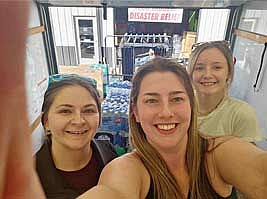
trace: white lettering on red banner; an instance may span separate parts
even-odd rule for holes
[[[135,21],[150,22],[154,22],[173,23],[182,23],[183,9],[175,9],[155,8],[128,8],[128,21]]]

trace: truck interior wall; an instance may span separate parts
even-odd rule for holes
[[[29,123],[33,132],[28,132],[32,134],[33,152],[37,151],[40,147],[40,143],[42,143],[44,138],[43,129],[40,123],[41,107],[43,100],[43,96],[48,84],[48,67],[45,53],[45,49],[42,34],[41,32],[36,34],[29,34],[26,45],[25,78],[27,102],[27,108]],[[32,2],[30,11],[29,26],[28,24],[29,29],[40,26],[40,23],[37,6],[35,2]]]
[[[230,11],[230,9],[200,9],[199,16],[198,31],[197,42],[201,42],[217,40],[224,40],[225,38]]]
[[[232,86],[231,95],[246,101],[254,107],[264,136],[267,137],[267,107],[266,103],[267,95],[267,70],[264,69],[267,67],[267,53],[265,53],[265,58],[263,61],[263,69],[261,73],[262,80],[258,91],[255,91],[253,87],[260,64],[260,61],[264,46],[264,44],[260,43],[240,37],[237,37],[234,47],[234,56],[238,59],[235,68],[235,79]],[[28,112],[30,124],[32,123],[40,116],[42,100],[44,92],[47,86],[48,75],[47,64],[42,36],[42,33],[34,35],[29,35],[26,52],[26,82],[28,106]],[[267,1],[253,1],[244,5],[242,16],[238,28],[257,33],[267,35]],[[31,13],[29,23],[29,28],[40,26],[37,5],[32,1]],[[41,125],[39,125],[32,134],[33,135],[34,151],[38,150],[39,145],[38,143],[42,142],[43,137]],[[113,33],[109,31],[114,29],[109,27],[111,23],[108,20],[103,22],[103,26],[106,22],[106,28],[104,35]],[[263,142],[258,144],[267,150],[267,142]],[[73,11],[83,15],[81,11]],[[113,45],[108,45],[108,47]]]
[[[267,135],[267,106],[266,102],[267,96],[267,52],[265,52],[262,68],[257,88],[255,90],[253,86],[257,78],[257,74],[260,67],[260,64],[264,48],[264,43],[251,40],[238,36],[234,45],[234,55],[237,60],[235,67],[235,77],[233,82],[231,91],[230,92],[232,96],[239,98],[246,101],[254,107],[260,124],[261,129],[266,139]],[[264,35],[267,35],[267,1],[260,1],[258,2],[249,3],[244,5],[240,22],[238,28],[243,30],[252,32]],[[267,141],[258,144],[267,150]]]
[[[112,8],[107,8],[107,17],[106,21],[104,18],[102,21],[103,24],[102,29],[103,33],[102,47],[106,47],[106,52],[107,54],[106,59],[108,59],[107,62],[108,63],[110,68],[116,67],[115,66],[115,51],[113,51],[114,45],[114,38],[112,37],[106,37],[109,35],[114,35],[114,12],[113,14],[114,9]],[[106,46],[104,46],[105,44],[105,37],[107,38],[106,41]]]
[[[52,24],[52,29],[54,37],[56,51],[59,65],[66,65],[64,66],[78,65],[77,47],[76,40],[75,26],[74,22],[74,18],[79,16],[84,17],[84,16],[93,17],[97,17],[97,9],[92,7],[55,7],[50,7],[49,10],[50,15]]]

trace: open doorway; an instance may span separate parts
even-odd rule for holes
[[[77,40],[76,38],[77,44],[77,50],[78,54],[79,64],[84,64],[97,63],[98,53],[98,48],[97,33],[96,18],[94,17],[74,17],[75,23],[76,34]]]

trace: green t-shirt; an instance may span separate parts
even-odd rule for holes
[[[216,137],[223,136],[235,136],[240,137],[250,142],[254,142],[262,140],[262,136],[260,130],[257,120],[255,112],[251,106],[245,102],[225,95],[225,97],[215,110],[205,116],[198,116],[198,125],[200,133],[206,136]]]

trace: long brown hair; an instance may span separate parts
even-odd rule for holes
[[[132,146],[136,151],[150,175],[154,188],[154,199],[160,199],[165,198],[172,199],[185,198],[175,178],[168,168],[167,165],[161,156],[154,147],[150,145],[140,124],[136,122],[136,119],[133,112],[133,107],[136,106],[141,83],[145,76],[153,72],[172,72],[179,78],[186,90],[190,100],[191,112],[191,120],[188,132],[188,139],[186,157],[186,162],[190,179],[190,199],[211,199],[213,198],[207,176],[205,170],[205,159],[204,155],[207,148],[207,143],[199,135],[196,129],[197,126],[196,121],[196,112],[194,92],[187,72],[184,67],[180,66],[179,64],[172,60],[158,57],[154,59],[141,67],[139,69],[135,74],[132,81],[132,86],[130,98],[130,111],[129,115],[130,135],[130,142]]]
[[[50,108],[53,103],[55,98],[60,91],[65,88],[71,86],[80,86],[84,88],[88,91],[95,101],[96,102],[99,115],[99,124],[100,126],[101,118],[101,102],[99,94],[97,90],[92,84],[92,82],[88,79],[84,77],[74,75],[58,81],[51,82],[45,93],[44,98],[44,100],[42,106],[42,114],[41,121],[44,128],[45,128],[45,122],[47,121]]]

